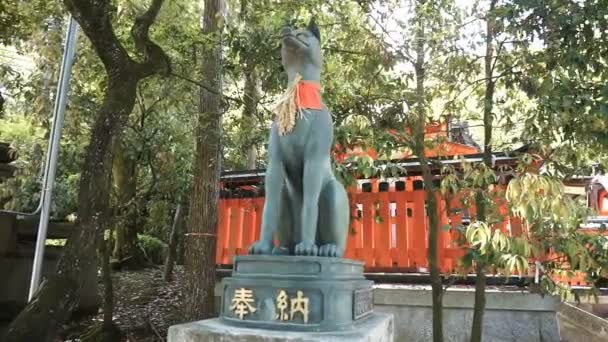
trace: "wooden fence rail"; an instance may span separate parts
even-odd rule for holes
[[[364,261],[366,272],[407,273],[428,273],[428,260],[427,262],[429,218],[426,204],[427,196],[419,177],[408,177],[391,183],[374,180],[367,181],[348,189],[351,212],[351,222],[345,257]],[[264,201],[264,197],[247,190],[246,195],[239,198],[221,198],[219,204],[218,240],[216,251],[216,265],[227,266],[232,264],[234,256],[247,254],[249,248],[253,242],[259,239]],[[453,198],[448,204],[445,198],[437,195],[439,220],[438,251],[440,272],[451,273],[457,271],[458,261],[465,253],[464,249],[458,246],[459,231],[455,227],[467,223],[475,214],[475,207],[463,207],[459,200]],[[494,227],[510,235],[518,235],[525,232],[524,226],[519,218],[509,217],[506,202],[499,207],[506,220]],[[555,274],[554,280],[577,286],[587,286],[584,277],[579,274],[567,276]]]
[[[345,257],[364,261],[366,270],[372,272],[425,272],[428,267],[427,256],[429,223],[426,206],[426,192],[422,189],[421,182],[415,179],[409,179],[400,182],[386,183],[374,181],[349,189],[349,198],[351,210],[351,223]],[[218,243],[216,253],[216,264],[221,265],[231,265],[233,256],[246,254],[250,245],[259,238],[264,201],[264,197],[252,197],[248,198],[221,198],[219,207]],[[457,214],[449,213],[446,200],[437,195],[440,223],[439,242],[439,255],[441,272],[454,272],[457,266],[457,261],[465,252],[457,246],[457,231],[455,227],[463,223],[463,216],[475,211],[471,208],[464,208]],[[519,220],[506,219],[502,228],[505,232],[521,232]],[[457,204],[454,199],[449,208],[455,208]]]

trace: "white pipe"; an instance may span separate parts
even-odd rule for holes
[[[52,199],[52,192],[55,178],[60,141],[63,125],[72,66],[75,54],[77,38],[77,24],[70,14],[67,30],[57,92],[55,102],[49,154],[42,185],[41,200],[42,204],[32,271],[32,275],[29,290],[28,301],[31,301],[38,289],[40,282],[48,224]]]

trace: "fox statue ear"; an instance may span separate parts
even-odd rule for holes
[[[316,23],[316,21],[315,17],[312,17],[309,22],[307,29],[319,40],[319,43],[321,41],[320,32],[320,31]]]

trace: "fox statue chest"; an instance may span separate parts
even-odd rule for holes
[[[322,110],[310,109],[302,109],[302,116],[297,121],[291,132],[281,135],[276,136],[280,153],[286,168],[289,176],[293,171],[301,177],[300,171],[304,166],[305,160],[304,156],[317,151],[323,151],[327,154],[330,150],[333,139],[333,124],[331,114],[324,106]]]

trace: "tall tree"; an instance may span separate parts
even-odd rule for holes
[[[519,49],[519,55],[524,61],[523,73],[516,83],[537,105],[526,111],[525,130],[526,142],[551,148],[552,166],[566,176],[590,167],[590,161],[606,160],[608,109],[606,102],[608,78],[606,56],[608,49],[608,0],[585,1],[569,0],[546,1],[536,0],[514,0],[507,15],[509,32],[517,40],[529,42],[536,41],[535,45],[528,44]]]
[[[433,115],[433,101],[441,101],[441,97],[452,92],[458,75],[463,70],[458,58],[458,48],[455,42],[459,35],[460,21],[459,10],[452,1],[438,1],[416,0],[411,3],[411,15],[407,20],[395,19],[404,34],[412,38],[405,38],[403,42],[396,42],[395,55],[413,71],[410,77],[414,82],[413,89],[405,100],[413,105],[404,126],[398,128],[401,132],[402,141],[409,142],[409,147],[419,159],[426,196],[427,211],[429,219],[428,236],[428,261],[432,294],[432,306],[433,320],[432,325],[433,341],[439,342],[443,341],[443,295],[445,291],[439,267],[438,250],[438,237],[440,232],[437,190],[431,170],[431,165],[425,153],[428,145],[426,138],[426,126],[429,122],[445,119]],[[381,26],[382,31],[393,40],[385,27]],[[406,131],[406,127],[410,128],[410,133]]]
[[[259,91],[259,83],[260,81],[256,66],[249,63],[244,70],[245,74],[243,110],[243,116],[241,124],[243,132],[251,132],[255,126],[255,122],[257,119],[257,108],[260,96]],[[246,169],[255,169],[257,165],[258,149],[255,141],[249,141],[246,156],[245,165]],[[256,137],[252,133],[251,137]]]
[[[179,242],[179,238],[181,230],[181,226],[184,220],[184,215],[183,204],[179,199],[176,207],[169,240],[167,256],[165,261],[165,265],[163,277],[164,281],[170,282],[173,278],[173,270],[175,262],[176,262]]]
[[[427,48],[426,35],[429,29],[423,20],[426,0],[419,0],[415,2],[414,41],[414,51],[413,64],[415,71],[415,100],[414,117],[412,121],[413,149],[420,161],[427,198],[427,209],[429,214],[428,245],[428,261],[432,293],[433,335],[433,342],[443,342],[443,309],[442,305],[443,291],[443,286],[439,267],[438,250],[439,218],[437,213],[438,205],[429,162],[426,156],[425,136],[427,119],[427,91],[425,87],[427,80],[426,70],[427,64],[425,51]]]
[[[127,51],[115,34],[112,23],[112,7],[109,0],[96,0],[82,1],[64,0],[64,4],[76,20],[92,44],[106,71],[107,83],[104,100],[97,113],[85,159],[83,163],[79,195],[78,221],[79,229],[67,242],[57,267],[57,272],[44,283],[28,305],[9,326],[4,341],[50,341],[77,304],[77,290],[83,286],[81,274],[84,269],[96,266],[96,245],[100,240],[107,225],[112,153],[112,139],[119,135],[134,105],[137,85],[140,80],[159,73],[168,74],[170,70],[169,60],[163,50],[149,38],[149,28],[155,22],[164,0],[153,0],[144,13],[137,17],[131,29],[131,33],[135,47],[142,56],[142,61],[136,61]]]
[[[136,218],[137,212],[135,203],[137,187],[137,160],[125,147],[122,140],[116,140],[112,143],[114,148],[112,169],[113,181],[116,191],[117,202],[115,211],[117,216],[115,233],[114,246],[112,253],[112,258],[123,267],[126,262],[130,266],[135,268],[143,263],[142,257],[137,246],[137,233],[136,229],[137,223]]]
[[[483,162],[488,169],[492,169],[492,134],[494,95],[496,85],[496,81],[494,77],[494,68],[495,64],[494,55],[494,40],[496,32],[495,15],[496,0],[491,0],[486,15],[485,50],[484,63],[485,90],[483,104],[484,145],[483,158]],[[476,265],[474,315],[471,330],[471,342],[481,342],[482,338],[482,328],[486,302],[485,293],[486,282],[485,265],[481,262]],[[482,222],[486,222],[486,208],[484,192],[488,190],[485,183],[476,196],[477,220]]]
[[[221,36],[223,13],[225,4],[223,0],[205,0],[202,19],[202,33],[208,43],[201,55],[200,78],[209,86],[200,90],[200,100],[196,136],[196,151],[194,161],[194,170],[193,189],[191,200],[189,230],[185,240],[186,249],[185,266],[186,278],[184,300],[184,315],[186,320],[197,320],[211,317],[214,313],[214,289],[216,280],[215,269],[215,256],[217,225],[218,220],[217,205],[219,198],[219,181],[222,156],[221,146],[222,124],[222,101]]]

